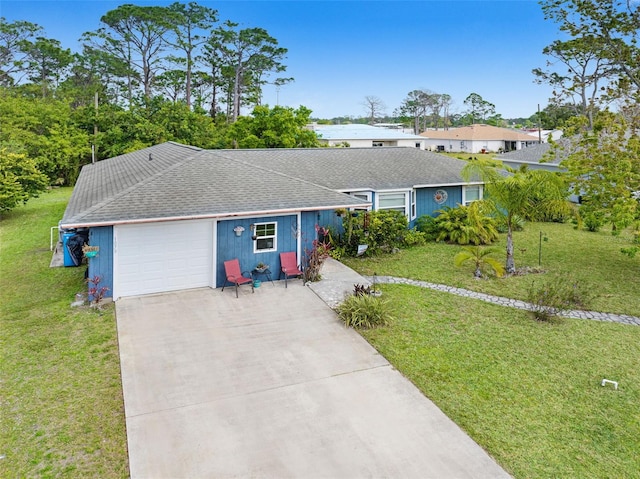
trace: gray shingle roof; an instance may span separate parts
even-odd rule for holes
[[[327,209],[360,206],[367,203],[348,196],[338,191],[401,189],[419,186],[465,183],[459,175],[465,162],[412,148],[281,149],[259,150],[205,150],[169,142],[85,166],[82,170],[66,211],[61,222],[61,227],[73,227],[186,218],[222,217],[236,215]]]
[[[201,149],[170,142],[165,143],[84,166],[81,172],[64,215],[63,220],[76,217],[91,208],[96,208],[104,203],[113,201],[117,197],[130,189],[135,188],[141,183],[177,164],[201,152]]]
[[[462,178],[460,172],[466,163],[464,161],[415,148],[389,147],[385,148],[332,148],[298,149],[242,150],[216,150],[215,154],[237,159],[249,164],[256,165],[303,178],[309,181],[338,191],[377,190],[397,189],[431,185],[435,186],[467,183]]]
[[[556,165],[558,165],[564,158],[562,150],[558,150],[554,156],[550,156],[551,148],[551,144],[547,143],[543,143],[541,144],[537,144],[521,149],[498,155],[494,158],[501,160],[507,160],[522,163],[538,163],[544,159],[546,163]],[[563,145],[567,146],[569,142],[565,139],[562,139],[557,142],[562,146]]]

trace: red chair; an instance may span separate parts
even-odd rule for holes
[[[296,254],[295,252],[286,252],[284,253],[280,253],[281,271],[280,270],[279,280],[284,273],[285,281],[285,287],[287,287],[287,281],[288,277],[296,277],[304,275],[297,261]]]
[[[222,292],[227,283],[235,284],[236,296],[238,298],[238,287],[243,284],[251,283],[252,293],[254,293],[253,278],[251,277],[249,272],[241,272],[238,258],[233,260],[225,261],[224,266],[226,278],[222,288]],[[249,277],[242,275],[245,273],[249,274]]]

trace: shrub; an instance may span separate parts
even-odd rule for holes
[[[356,296],[370,295],[371,293],[371,287],[360,284],[355,284],[354,286],[354,290],[353,295]]]
[[[438,225],[435,218],[429,215],[425,215],[418,217],[415,223],[417,231],[423,233],[426,241],[435,241],[438,235]]]
[[[94,305],[98,306],[103,300],[106,294],[110,289],[105,286],[100,286],[102,278],[99,276],[94,276],[94,277],[86,279],[86,282],[90,285],[88,289],[88,295],[89,299]]]
[[[342,246],[333,246],[331,250],[329,252],[329,256],[339,261],[340,259],[346,255],[346,251],[344,247]]]
[[[435,219],[438,232],[436,239],[439,241],[463,245],[473,244],[477,245],[492,244],[498,237],[498,232],[495,220],[487,215],[483,214],[481,202],[475,202],[468,206],[461,205],[455,208],[447,207],[438,211],[439,215]]]
[[[387,302],[377,297],[371,296],[367,294],[362,294],[358,295],[352,295],[348,297],[338,306],[336,310],[340,318],[348,327],[368,329],[386,325],[392,319],[389,313],[390,310]]]
[[[313,240],[311,249],[305,247],[305,266],[303,269],[303,280],[306,282],[315,282],[321,279],[320,271],[325,260],[329,257],[332,246],[329,241],[329,231],[325,228],[316,225],[316,231],[318,238]]]
[[[404,239],[408,232],[408,220],[401,212],[389,210],[380,211],[360,212],[349,214],[343,218],[344,233],[339,244],[333,246],[343,246],[348,254],[355,255],[359,245],[364,244],[368,246],[367,255],[379,253],[381,251],[390,251],[405,245]]]
[[[581,211],[581,221],[584,228],[591,232],[597,232],[601,229],[605,222],[604,214],[600,212],[591,212]]]
[[[427,240],[425,234],[419,231],[415,228],[407,230],[404,236],[404,244],[407,246],[422,246],[426,244]]]
[[[593,300],[593,293],[584,287],[578,282],[567,278],[558,277],[538,287],[534,282],[528,292],[528,302],[533,306],[532,313],[534,318],[540,321],[547,321],[558,316],[564,311],[568,311],[574,309],[585,309],[589,303]]]

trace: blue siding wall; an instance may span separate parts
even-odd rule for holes
[[[302,225],[301,246],[302,251],[301,252],[302,257],[304,258],[306,250],[311,250],[313,241],[317,238],[316,225],[323,227],[326,226],[323,222],[323,216],[330,217],[330,215],[335,215],[333,211],[322,211],[320,212],[303,212],[301,221]],[[298,258],[298,263],[303,263],[302,258]]]
[[[335,210],[327,210],[319,212],[316,222],[319,226],[324,227],[329,227],[333,231],[335,231],[339,234],[341,234],[343,230],[341,217],[336,216]]]
[[[454,208],[462,202],[462,186],[453,186],[451,187],[428,188],[416,189],[416,208],[417,218],[424,215],[436,216],[435,211],[443,208],[447,206]],[[434,196],[437,190],[443,190],[447,192],[447,200],[441,204],[436,203]]]
[[[217,222],[217,258],[216,285],[221,288],[225,280],[224,261],[237,258],[240,263],[241,270],[250,272],[260,262],[269,264],[273,279],[277,279],[280,268],[279,252],[297,251],[297,245],[296,230],[298,226],[296,214],[285,216],[234,219]],[[250,225],[254,223],[265,223],[268,222],[277,222],[277,251],[261,253],[254,253],[254,243],[251,237],[251,230]],[[236,236],[233,229],[237,226],[243,226],[245,230],[240,237]]]
[[[88,260],[88,277],[91,278],[98,276],[101,278],[100,287],[105,286],[109,288],[109,290],[104,297],[112,297],[113,285],[113,226],[106,226],[104,227],[98,227],[90,228],[89,233],[89,245],[94,246],[99,246],[99,251],[96,256]]]

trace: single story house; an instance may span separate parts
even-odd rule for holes
[[[331,146],[370,147],[408,147],[412,148],[425,149],[425,139],[417,135],[409,134],[403,132],[397,129],[359,124],[333,125],[323,125],[313,124],[310,127],[318,136],[321,143]]]
[[[242,270],[251,270],[260,262],[270,265],[275,278],[280,270],[279,253],[295,251],[299,259],[316,237],[316,226],[335,226],[337,209],[398,209],[412,220],[441,208],[469,202],[482,197],[482,183],[463,181],[460,172],[466,162],[413,148],[344,148],[241,150],[206,150],[169,142],[84,166],[59,226],[61,230],[88,229],[89,245],[99,253],[89,259],[88,277],[99,276],[113,298],[201,287],[222,287],[225,279],[223,262],[238,257]]]
[[[526,133],[521,132],[506,128],[501,128],[484,124],[475,124],[470,126],[442,130],[427,130],[419,135],[425,139],[425,148],[433,151],[454,152],[460,152],[472,154],[495,152],[505,152],[522,149],[540,142],[537,139]]]
[[[542,169],[550,171],[562,171],[558,163],[563,159],[559,157],[551,158],[546,157],[552,149],[550,143],[543,143],[530,146],[526,148],[497,155],[494,158],[501,161],[505,165],[514,169],[519,169],[522,165],[530,169]],[[549,160],[543,162],[542,159]]]
[[[524,167],[534,170],[540,169],[555,172],[562,172],[567,170],[559,165],[564,158],[561,151],[551,154],[551,145],[548,143],[536,144],[520,150],[505,153],[494,156],[495,159],[501,161],[503,165],[516,170]],[[580,203],[580,196],[571,193],[569,200],[574,203]],[[560,139],[559,142],[566,144],[567,139]]]

